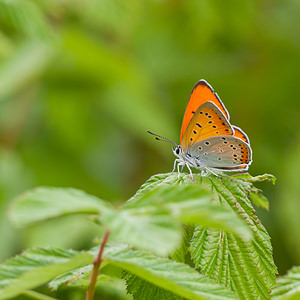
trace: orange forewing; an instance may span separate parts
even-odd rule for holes
[[[206,102],[210,101],[214,103],[226,117],[229,121],[229,115],[226,109],[216,93],[215,94],[212,88],[206,81],[202,79],[195,85],[191,93],[185,112],[181,129],[180,143],[187,127],[194,114],[197,110],[199,106]]]
[[[232,126],[234,130],[235,134],[234,132],[234,136],[239,138],[243,140],[245,142],[249,144],[249,140],[246,134],[239,128],[235,126]]]
[[[191,146],[195,143],[201,140],[211,137],[221,135],[233,135],[234,131],[232,127],[229,122],[223,114],[213,103],[209,101],[203,104],[197,109],[184,133],[181,144],[182,150],[185,152],[187,148]]]

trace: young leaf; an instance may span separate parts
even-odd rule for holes
[[[270,182],[274,185],[276,181],[276,177],[275,176],[270,174],[265,174],[252,177],[249,173],[243,173],[241,174],[236,174],[231,176],[231,178],[239,179],[247,181],[252,183],[259,182],[267,181]]]
[[[232,232],[237,235],[246,240],[250,239],[252,234],[247,225],[241,217],[233,211],[227,207],[218,203],[212,203],[212,198],[214,194],[206,189],[203,185],[192,183],[188,176],[182,175],[178,178],[178,174],[169,174],[167,178],[165,174],[152,176],[131,199],[126,203],[124,208],[134,210],[138,213],[138,211],[153,211],[161,209],[167,212],[177,219],[186,224],[200,224],[207,227],[211,227],[221,229],[225,231]]]
[[[225,176],[221,179],[213,176],[207,177],[195,177],[197,183],[206,185],[216,193],[216,201],[220,202],[225,206],[229,207],[244,219],[253,233],[253,240],[247,241],[241,239],[233,234],[213,229],[210,229],[199,226],[195,231],[191,247],[191,254],[196,266],[203,274],[232,289],[241,299],[269,299],[271,290],[275,284],[275,276],[277,270],[272,257],[272,249],[269,236],[266,230],[260,222],[252,206],[248,196],[251,189],[251,183],[236,178],[232,178]]]
[[[206,278],[190,267],[185,264],[181,263],[165,258],[161,258],[139,251],[130,250],[125,245],[115,244],[108,244],[104,252],[104,260],[134,274],[152,284],[171,292],[176,295],[189,299],[220,299],[218,300],[234,298],[234,294],[230,291],[220,286],[210,279]],[[149,299],[147,295],[151,295],[151,290],[146,287],[138,290],[139,296],[135,298],[139,299]],[[95,255],[98,249],[93,249],[92,251]],[[163,299],[155,297],[151,299]]]
[[[69,271],[75,268],[93,263],[93,257],[91,254],[70,250],[66,250],[55,248],[37,248],[35,249],[29,250],[5,262],[0,265],[0,298],[4,299],[16,296],[27,290],[32,289],[41,285],[61,274]]]
[[[40,187],[35,189],[27,191],[20,195],[14,200],[10,209],[10,220],[18,227],[24,227],[32,224],[38,222],[53,218],[76,213],[94,214],[98,214],[112,209],[110,205],[98,198],[87,194],[82,191],[69,188]]]
[[[48,286],[53,290],[57,290],[61,285],[84,284],[88,286],[91,273],[93,266],[92,264],[77,268],[75,268],[68,272],[59,275],[49,282]],[[100,274],[97,279],[98,280],[103,280],[103,278],[101,274]]]
[[[267,198],[263,195],[261,190],[258,189],[253,186],[252,183],[259,182],[268,181],[272,183],[274,185],[276,181],[276,179],[273,175],[267,174],[257,176],[253,177],[249,174],[245,174],[237,174],[230,177],[233,178],[240,179],[244,181],[244,183],[249,183],[251,184],[247,187],[250,191],[250,198],[251,200],[256,206],[261,207],[269,211],[269,203]]]
[[[251,200],[256,206],[261,207],[269,211],[269,203],[267,198],[263,195],[261,190],[258,189],[253,187],[251,190],[250,197]]]
[[[258,182],[268,181],[272,183],[274,186],[276,182],[276,177],[274,175],[268,174],[262,174],[264,175],[260,175],[252,177],[249,179],[248,180],[248,181],[253,183]]]
[[[287,274],[281,277],[277,280],[277,286],[272,292],[272,299],[277,300],[283,299],[286,300],[296,299],[300,299],[300,266],[296,266],[289,270]]]

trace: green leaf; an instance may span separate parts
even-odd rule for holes
[[[127,292],[134,296],[133,297],[134,299],[153,300],[151,299],[162,300],[181,300],[184,298],[182,297],[177,295],[161,287],[159,287],[145,280],[144,280],[137,276],[128,273],[125,278],[127,282]]]
[[[175,174],[169,173],[164,173],[162,174],[157,174],[150,177],[139,189],[132,198],[131,198],[126,202],[125,207],[129,207],[134,206],[139,204],[139,200],[146,194],[154,188],[160,186],[158,185],[167,184],[174,184],[178,181],[178,177],[171,176]]]
[[[111,233],[111,239],[126,242],[138,248],[152,251],[160,255],[166,255],[174,251],[180,243],[182,228],[180,222],[164,211],[160,210],[140,210],[125,209],[117,211],[102,200],[78,190],[66,188],[55,188],[42,187],[25,192],[17,197],[13,203],[10,210],[10,217],[13,223],[19,227],[23,227],[52,218],[59,217],[75,213],[94,214],[100,215],[101,224],[105,227],[110,229]]]
[[[283,299],[287,300],[288,299],[293,299],[295,300],[300,298],[300,266],[296,266],[289,270],[287,274],[278,278],[277,282],[277,286],[272,292],[272,299],[276,300]]]
[[[125,280],[116,278],[109,278],[107,275],[105,279],[105,277],[100,275],[100,280],[97,280],[97,292],[98,290],[101,295],[103,295],[103,299],[124,300],[133,300],[132,295],[128,294],[127,290],[126,289],[126,284]],[[101,279],[102,276],[102,281]]]
[[[210,279],[206,278],[190,267],[185,264],[181,263],[165,258],[161,258],[139,251],[130,250],[125,245],[115,244],[107,244],[104,253],[104,260],[111,264],[115,265],[128,271],[149,282],[150,283],[187,299],[231,299],[235,297],[232,292],[222,287]],[[139,290],[139,297],[135,297],[138,299],[149,299],[146,295],[152,291],[145,288],[143,291]],[[92,252],[96,255],[98,249],[94,249]],[[151,298],[154,299],[164,299],[162,298]]]
[[[269,211],[269,204],[268,200],[262,193],[262,191],[254,187],[252,183],[259,182],[267,181],[272,183],[274,185],[276,181],[276,177],[270,174],[266,174],[253,177],[249,174],[248,173],[246,174],[236,174],[230,177],[233,178],[242,180],[246,183],[250,183],[250,184],[247,189],[250,191],[250,198],[251,200],[256,206],[261,207]]]
[[[24,292],[23,291],[22,296],[26,296],[30,298],[29,299],[46,300],[59,300],[56,298],[54,298],[37,292],[32,290],[28,290]]]
[[[42,221],[53,218],[67,215],[77,213],[94,214],[98,214],[107,210],[112,210],[111,206],[99,198],[89,195],[79,190],[68,188],[39,187],[35,189],[27,191],[20,195],[14,200],[10,209],[10,218],[16,227],[23,227]]]
[[[231,232],[248,241],[253,236],[247,225],[240,216],[230,209],[218,203],[212,203],[213,193],[205,188],[205,186],[193,183],[186,175],[180,176],[178,181],[178,174],[172,174],[164,174],[151,177],[141,188],[134,197],[129,200],[125,205],[126,209],[130,208],[138,212],[139,207],[142,211],[161,210],[166,211],[175,218],[186,224],[200,224],[206,227],[211,227],[220,229]]]
[[[171,258],[176,260],[177,262],[181,262],[186,263],[190,265],[192,265],[192,262],[190,258],[189,248],[190,246],[190,242],[192,238],[194,230],[194,226],[188,225],[189,226],[184,226],[184,233],[181,245],[176,249],[174,253],[172,253]]]
[[[58,276],[49,282],[48,285],[52,290],[56,290],[63,285],[70,287],[82,287],[85,289],[87,289],[90,282],[90,278],[93,265],[87,265],[82,267],[74,269]],[[112,299],[132,299],[132,297],[126,293],[125,280],[115,277],[110,276],[103,274],[106,271],[102,270],[108,264],[105,262],[101,264],[101,269],[100,274],[98,275],[96,284],[97,286],[97,290],[105,299],[105,295],[110,295]]]
[[[268,181],[272,183],[274,186],[276,182],[276,177],[274,175],[268,174],[264,174],[262,175],[255,176],[250,179],[249,178],[249,182],[256,183],[254,182],[259,182]]]
[[[41,285],[61,274],[69,271],[75,268],[93,263],[93,257],[91,254],[70,250],[65,250],[56,248],[52,248],[38,248],[29,250],[5,262],[0,265],[0,298],[4,299],[16,296],[27,290],[32,289]]]
[[[125,272],[125,277],[127,284],[127,291],[134,296],[135,299],[139,299],[150,300],[154,299],[173,300],[181,300],[183,297],[178,296],[171,292],[163,288],[157,286],[139,277],[128,272]],[[179,262],[187,263],[188,264],[192,263],[190,257],[188,249],[190,245],[190,241],[194,230],[194,226],[185,226],[184,237],[181,246],[172,254],[171,258]]]
[[[247,173],[242,173],[244,174],[236,174],[231,176],[231,178],[239,179],[247,181],[252,183],[259,182],[267,181],[272,183],[274,185],[276,182],[276,178],[275,176],[270,174],[266,174],[255,176],[254,177]]]
[[[60,286],[75,287],[79,287],[83,288],[87,290],[90,283],[91,272],[93,265],[87,265],[87,266],[75,269],[71,271],[56,277],[56,278],[49,282],[48,286],[53,290],[57,290]],[[102,297],[106,299],[106,295],[112,296],[108,299],[132,299],[131,295],[126,292],[125,280],[118,278],[109,276],[101,273],[101,271],[97,278],[96,286],[98,293],[102,295]]]
[[[179,245],[181,240],[182,232],[181,224],[172,217],[164,212],[160,212],[154,213],[145,209],[144,211],[139,211],[127,209],[116,212],[106,213],[101,216],[101,221],[109,227],[111,232],[111,236],[113,240],[124,242],[141,249],[149,250],[159,255],[165,256],[174,251]]]
[[[269,235],[258,218],[249,198],[249,194],[252,184],[240,179],[224,176],[220,179],[214,176],[204,177],[195,177],[196,182],[208,186],[216,195],[216,201],[220,202],[225,206],[229,207],[243,218],[253,232],[253,239],[249,241],[243,240],[233,234],[200,226],[196,228],[191,246],[191,254],[196,266],[203,274],[232,289],[241,299],[269,299],[271,290],[275,284],[275,275],[277,271],[272,255],[272,248]]]
[[[52,290],[56,290],[62,285],[88,285],[91,273],[93,266],[92,264],[77,268],[75,268],[70,271],[57,276],[57,277],[50,281],[48,285]],[[102,276],[106,276],[100,274],[97,279],[98,280],[103,280]]]
[[[258,189],[253,187],[251,190],[250,197],[251,200],[256,206],[261,207],[269,211],[269,202],[267,198],[263,195],[261,190]]]

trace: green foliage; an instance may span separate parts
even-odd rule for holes
[[[160,258],[144,253],[127,249],[118,245],[112,245],[107,247],[104,257],[111,263],[116,265],[146,280],[156,286],[187,299],[231,299],[235,296],[233,293],[218,285],[213,281],[206,278],[185,264],[176,262],[165,258]],[[148,290],[144,287],[142,282],[136,282],[135,279],[130,278],[128,282],[129,290],[132,292],[136,299],[151,299],[149,295],[152,295],[153,299],[164,299],[159,293],[150,290],[148,295]]]
[[[168,254],[180,241],[180,224],[163,210],[153,206],[142,211],[139,209],[135,210],[131,209],[115,210],[107,203],[93,196],[88,195],[80,191],[72,189],[65,189],[47,188],[45,187],[32,190],[17,197],[12,205],[11,214],[12,221],[19,226],[26,226],[38,221],[45,220],[55,217],[60,217],[69,214],[88,213],[96,215],[100,214],[98,218],[103,225],[111,230],[113,238],[127,242],[137,247],[150,250],[155,251],[159,254]],[[168,240],[168,245],[166,248],[164,240]],[[157,235],[152,233],[157,231]]]
[[[32,41],[32,42],[21,45],[13,54],[11,58],[6,60],[1,66],[0,71],[0,100],[12,94],[17,90],[21,90],[25,86],[33,82],[37,76],[41,75],[51,62],[51,60],[53,57],[53,51],[52,47],[45,43],[41,41]],[[1,12],[1,6],[0,9]]]
[[[17,33],[22,33],[26,35],[30,38],[39,39],[45,39],[49,37],[50,33],[50,28],[47,22],[45,17],[34,1],[28,0],[22,1],[18,0],[12,1],[6,1],[0,0],[0,18],[5,25],[10,27]]]
[[[185,224],[200,224],[207,227],[219,228],[225,231],[233,232],[246,240],[251,238],[251,232],[241,218],[231,210],[225,207],[211,201],[212,194],[204,184],[203,186],[201,177],[195,176],[195,182],[201,185],[194,184],[191,180],[189,175],[182,175],[178,178],[178,174],[166,174],[162,175],[157,175],[150,178],[125,205],[126,208],[143,209],[147,209],[147,207],[160,207],[177,217]],[[176,189],[171,189],[170,185],[178,184]]]
[[[261,190],[256,188],[257,187],[252,186],[251,189],[250,198],[251,200],[256,206],[261,207],[269,211],[269,203],[267,198],[263,195]],[[276,181],[276,179],[273,175],[267,174],[252,177],[248,174],[244,174],[240,175],[235,175],[232,177],[239,179],[245,179],[253,183],[257,182],[268,181],[272,183],[274,185]]]
[[[277,300],[282,299],[292,299],[294,300],[299,299],[300,295],[300,266],[296,266],[289,270],[287,274],[278,278],[277,283],[277,287],[273,290],[272,295],[272,299]]]
[[[30,190],[16,197],[10,208],[10,218],[17,227],[25,227],[53,218],[61,218],[70,214],[93,215],[92,220],[104,229],[109,229],[111,242],[105,247],[100,274],[97,280],[97,286],[117,291],[120,287],[119,275],[106,273],[107,268],[113,266],[126,272],[124,278],[127,284],[127,290],[137,299],[218,299],[268,299],[275,282],[276,268],[273,261],[269,235],[259,220],[251,203],[251,193],[256,190],[252,183],[270,178],[268,175],[259,177],[223,175],[221,179],[211,175],[206,176],[194,175],[195,181],[191,181],[190,174],[162,174],[151,177],[124,206],[117,209],[105,201],[75,189],[42,187]],[[70,288],[80,286],[87,288],[92,267],[92,258],[97,256],[98,246],[80,253],[76,251],[50,248],[40,248],[29,250],[20,255],[5,262],[0,268],[2,298],[18,295],[47,283],[53,289],[59,291],[62,286]],[[125,298],[121,291],[118,297]]]
[[[58,276],[54,279],[50,281],[48,285],[51,289],[56,290],[62,285],[66,285],[71,286],[81,285],[88,286],[89,278],[90,277],[93,266],[92,264],[74,269],[68,272],[66,272]],[[106,281],[110,278],[106,275],[100,274],[97,279],[99,282]]]
[[[165,255],[171,253],[179,245],[181,237],[181,229],[180,222],[189,223],[196,223],[233,232],[246,240],[251,237],[251,233],[246,225],[238,216],[228,209],[210,202],[209,193],[204,189],[191,183],[187,176],[185,176],[186,184],[178,186],[176,190],[171,189],[169,185],[176,182],[177,175],[168,175],[169,184],[153,187],[151,178],[137,193],[123,209],[115,210],[107,203],[95,197],[73,189],[40,188],[29,191],[16,198],[12,205],[11,214],[11,219],[17,226],[22,227],[51,218],[78,213],[100,214],[99,221],[105,226],[111,230],[114,239],[126,242],[142,249],[150,250],[160,255]],[[160,178],[155,177],[160,182],[165,175]]]
[[[25,291],[36,287],[49,281],[59,275],[80,266],[92,263],[93,257],[87,253],[82,253],[72,250],[68,250],[52,248],[38,248],[29,250],[7,261],[0,266],[0,298],[3,299],[10,298],[23,293]]]
[[[97,207],[101,201],[89,202],[90,211],[80,209],[86,205],[79,205],[77,212],[55,201],[39,211],[34,209],[20,219],[21,231],[12,228],[6,213],[12,199],[22,191],[37,186],[74,187],[112,202],[115,207],[129,198],[146,177],[158,170],[162,172],[171,169],[170,147],[155,142],[144,133],[148,128],[177,142],[183,113],[192,85],[201,78],[207,79],[224,102],[231,116],[232,123],[241,127],[249,136],[253,150],[252,174],[256,174],[266,170],[275,174],[280,184],[276,188],[260,183],[261,177],[242,176],[250,185],[256,181],[257,188],[251,187],[249,196],[252,203],[268,210],[269,204],[261,192],[270,199],[270,213],[258,209],[259,220],[266,226],[272,239],[275,260],[281,274],[300,261],[299,217],[300,169],[299,117],[300,103],[295,95],[299,85],[300,43],[298,29],[299,17],[299,1],[234,1],[166,1],[112,0],[88,1],[0,0],[0,234],[1,238],[0,257],[1,261],[29,247],[51,245],[64,248],[89,249],[98,228],[90,219],[112,228],[116,233],[111,238],[151,252],[163,251],[178,261],[184,261],[192,266],[190,246],[194,228],[212,233],[225,229],[224,238],[240,242],[238,250],[248,243],[253,244],[260,234],[247,224],[247,220],[224,202],[220,207],[213,201],[208,207],[203,193],[195,216],[190,211],[195,207],[192,200],[189,207],[175,204],[163,205],[141,215],[141,209],[127,206],[117,209],[110,207],[104,217]],[[56,293],[59,299],[79,299],[78,289],[67,295]],[[141,221],[143,230],[156,234],[144,235],[138,226]],[[179,244],[182,233],[184,242],[172,253],[171,249]],[[262,252],[270,247],[267,235]],[[202,216],[198,226],[191,219]],[[218,272],[207,270],[211,277],[217,276]],[[80,279],[68,281],[70,285],[80,283]],[[219,218],[206,218],[207,213]],[[128,220],[128,227],[123,228],[123,223]],[[87,221],[85,215],[94,213]],[[262,262],[262,275],[266,272]],[[167,236],[164,246],[161,240]],[[188,224],[182,229],[181,222]]]
[[[40,187],[26,192],[17,197],[11,206],[10,215],[11,221],[19,228],[31,225],[37,222],[44,221],[51,218],[63,216],[76,213],[96,214],[106,210],[111,209],[111,206],[98,198],[87,194],[81,191],[69,188],[64,189],[60,188]]]
[[[183,112],[193,84],[201,78],[208,80],[225,104],[231,116],[232,123],[241,127],[249,136],[253,150],[252,173],[271,172],[276,175],[280,183],[276,188],[270,186],[264,187],[264,195],[272,201],[270,212],[257,212],[272,237],[275,259],[282,274],[300,259],[298,232],[300,150],[298,118],[300,103],[295,95],[298,85],[300,58],[299,35],[296,29],[299,21],[299,0],[267,1],[199,1],[80,0],[76,1],[12,0],[0,0],[0,146],[18,161],[20,168],[31,174],[25,188],[37,186],[50,186],[75,187],[118,204],[129,197],[149,174],[171,170],[169,146],[153,142],[144,132],[149,129],[178,141]],[[95,225],[81,226],[86,241],[69,237],[70,242],[55,233],[61,229],[78,225],[76,218],[65,218],[59,221],[25,229],[21,240],[18,231],[12,229],[5,216],[1,216],[0,229],[3,246],[0,250],[0,260],[34,244],[45,245],[49,242],[74,248],[88,247]],[[0,177],[0,211],[5,212],[10,199],[22,190],[28,175],[8,179],[12,176]],[[251,194],[252,201],[265,209],[269,206],[257,190]],[[11,174],[15,167],[11,159],[7,164],[7,173]]]
[[[275,285],[275,276],[277,270],[272,257],[272,248],[269,235],[264,227],[259,220],[247,194],[251,193],[252,186],[249,183],[239,179],[234,180],[223,177],[223,181],[213,177],[208,180],[203,178],[204,184],[208,185],[213,191],[217,192],[216,200],[229,206],[240,215],[241,215],[251,229],[253,234],[253,239],[250,241],[244,241],[230,233],[210,229],[202,227],[197,227],[195,231],[191,248],[191,254],[195,263],[196,268],[200,270],[205,274],[235,291],[240,298],[247,298],[251,297],[255,299],[259,298],[268,299],[271,290]],[[254,178],[249,181],[255,181]]]

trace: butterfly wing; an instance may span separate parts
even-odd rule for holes
[[[225,136],[216,136],[201,140],[192,145],[192,146],[188,151],[192,157],[195,157],[200,163],[206,167],[215,169],[232,171],[236,170],[241,169],[247,170],[249,165],[251,164],[251,160],[252,152],[250,146],[241,139],[234,136]]]
[[[232,126],[234,130],[234,136],[239,138],[243,140],[245,142],[249,144],[250,144],[248,136],[238,127],[236,126]]]
[[[211,137],[221,135],[233,135],[234,131],[232,127],[225,116],[213,102],[206,102],[201,105],[195,112],[186,129],[183,137],[181,143],[181,147],[184,153],[194,144],[201,140]]]
[[[229,114],[226,109],[222,102],[218,96],[213,89],[205,80],[201,79],[201,80],[197,82],[192,91],[186,108],[181,129],[180,143],[182,140],[185,132],[194,114],[200,106],[204,103],[209,101],[214,103],[219,109],[223,113],[227,120],[229,120]]]

